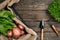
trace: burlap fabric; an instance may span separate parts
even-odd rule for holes
[[[14,20],[18,21],[20,24],[24,26],[26,31],[28,34],[22,36],[17,39],[12,38],[14,39],[12,40],[36,40],[37,39],[37,35],[36,32],[35,32],[30,28],[29,28],[22,22],[16,17],[15,16]],[[13,11],[10,7],[11,6],[15,3],[17,3],[21,0],[5,0],[4,2],[0,3],[0,10],[4,9],[6,6],[8,9],[9,10],[15,15]],[[2,35],[0,35],[0,40],[8,40],[8,38]]]

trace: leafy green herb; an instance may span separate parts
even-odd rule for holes
[[[15,25],[13,21],[14,16],[15,17],[10,11],[4,10],[2,11],[0,11],[0,33],[7,36],[7,31],[11,29],[13,29],[14,25]]]
[[[55,19],[56,20],[59,22],[60,22],[60,0],[55,0],[49,5],[48,10],[50,13]]]

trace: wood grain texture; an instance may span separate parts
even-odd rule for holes
[[[30,21],[30,20],[34,21],[32,20],[37,21],[41,21],[41,19],[44,19],[44,21],[47,21],[51,19],[52,20],[50,17],[49,13],[46,13],[49,11],[17,11],[21,17],[25,20]]]
[[[39,27],[39,24],[42,19],[44,19],[45,23],[44,34],[44,40],[60,40],[60,37],[57,37],[53,30],[51,29],[51,25],[54,24],[58,30],[60,34],[60,23],[59,23],[53,19],[47,10],[48,10],[48,5],[54,0],[21,0],[18,4],[14,5],[15,10],[16,10],[23,19],[28,26],[30,28],[34,30],[38,35],[38,36],[37,40],[40,40],[41,35],[39,34],[41,34],[40,31],[41,31]]]
[[[17,4],[16,4],[15,8],[18,10],[24,10],[24,11],[28,10],[26,11],[31,10],[47,10],[48,6],[49,3],[50,5],[51,1],[54,1],[52,0],[22,0]]]

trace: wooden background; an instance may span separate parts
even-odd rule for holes
[[[45,23],[44,34],[44,40],[60,40],[60,37],[57,37],[53,30],[51,28],[50,24],[54,24],[59,31],[60,29],[60,25],[59,27],[60,23],[57,22],[49,15],[48,10],[48,5],[54,0],[21,0],[19,3],[14,6],[15,9],[24,20],[27,25],[35,31],[38,35],[38,36],[37,40],[40,40],[40,31],[39,24],[42,19],[44,19]]]

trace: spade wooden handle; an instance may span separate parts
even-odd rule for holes
[[[43,35],[44,37],[43,32],[43,28],[41,31],[41,40],[43,40]]]
[[[58,37],[59,35],[59,33],[57,29],[53,24],[52,27],[52,28],[54,32],[55,32]]]

